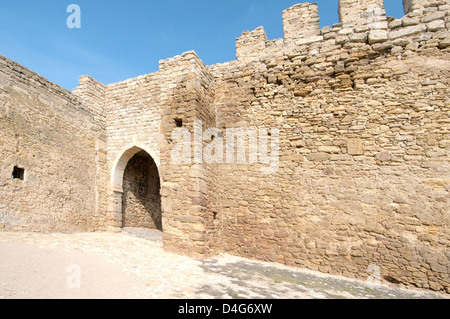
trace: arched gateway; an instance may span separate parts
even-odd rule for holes
[[[155,153],[150,149],[146,147],[133,145],[122,150],[114,163],[112,168],[111,179],[112,192],[111,205],[114,223],[113,228],[131,227],[163,230],[160,192],[161,184],[161,177],[158,170],[159,160]]]

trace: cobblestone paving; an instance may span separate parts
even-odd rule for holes
[[[276,264],[253,261],[238,257],[222,255],[204,260],[199,260],[164,252],[162,247],[161,234],[126,228],[126,232],[118,233],[45,234],[0,232],[0,256],[4,256],[0,262],[0,298],[131,298],[172,299],[176,298],[197,299],[207,298],[234,299],[242,298],[257,299],[264,298],[281,299],[370,298],[384,299],[389,298],[410,298],[425,299],[448,298],[448,296],[425,291],[401,289],[393,286],[370,286],[363,282],[301,270]],[[72,274],[67,272],[67,267],[71,264],[80,265],[81,289],[70,289],[67,285],[67,278]]]

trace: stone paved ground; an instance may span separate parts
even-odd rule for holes
[[[127,228],[127,232],[117,233],[45,234],[0,232],[0,298],[159,298],[172,299],[183,298],[190,299],[213,298],[227,299],[238,298],[305,299],[318,298],[376,298],[380,299],[391,298],[448,298],[448,296],[424,291],[408,290],[390,286],[370,287],[366,283],[297,269],[276,264],[253,261],[247,259],[226,255],[204,260],[198,260],[163,252],[160,233]],[[73,266],[78,266],[81,288],[68,288],[74,283],[73,279],[77,272]]]

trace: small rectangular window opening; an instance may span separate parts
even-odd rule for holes
[[[15,166],[13,170],[12,177],[14,179],[24,180],[24,174],[25,170],[16,166]]]
[[[183,120],[181,119],[175,119],[175,123],[177,128],[179,128],[183,127]]]

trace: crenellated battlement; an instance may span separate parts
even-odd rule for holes
[[[430,7],[431,7],[439,1],[431,0],[403,0],[403,5],[405,14],[418,10],[425,10]]]
[[[338,7],[340,23],[333,26],[320,29],[320,21],[317,4],[305,3],[295,5],[283,11],[282,15],[284,32],[284,39],[268,40],[263,27],[259,27],[253,31],[246,31],[236,40],[237,60],[242,61],[254,61],[277,52],[289,52],[301,49],[305,51],[305,46],[321,44],[325,46],[338,45],[342,46],[353,43],[359,43],[375,45],[374,50],[379,51],[397,46],[393,42],[400,38],[418,36],[429,39],[433,33],[440,32],[439,38],[443,39],[448,37],[441,33],[448,32],[450,24],[450,0],[403,0],[405,15],[402,19],[387,18],[383,0],[339,0]],[[403,44],[410,41],[396,41]]]
[[[100,125],[104,122],[105,112],[105,107],[104,102],[106,86],[101,83],[95,80],[91,76],[85,75],[80,77],[79,81],[80,85],[73,90],[73,94],[79,97],[94,116],[97,121]]]
[[[446,48],[448,41],[448,32],[450,25],[450,0],[403,0],[405,15],[402,19],[387,18],[385,9],[384,0],[339,0],[337,9],[339,14],[340,23],[320,28],[320,20],[317,3],[299,3],[283,11],[282,16],[284,36],[282,39],[269,40],[263,26],[259,27],[252,31],[244,31],[240,37],[236,39],[236,60],[244,63],[261,60],[268,56],[284,54],[292,54],[332,50],[337,46],[343,47],[368,44],[376,51],[382,51],[398,47],[406,47],[409,43],[431,39],[434,33],[439,39],[439,48]],[[188,67],[190,62],[199,63],[205,67],[194,51],[160,61],[160,70],[167,69],[175,70]],[[195,55],[196,59],[187,59],[186,55]],[[180,56],[184,62],[179,64]],[[75,91],[80,91],[81,87]]]
[[[165,251],[205,257],[220,252],[364,280],[373,265],[378,266],[381,281],[450,293],[450,231],[448,214],[450,183],[450,122],[448,118],[450,89],[450,0],[404,0],[405,16],[400,19],[386,17],[383,0],[339,0],[340,23],[320,29],[318,5],[309,3],[298,4],[282,11],[284,38],[269,41],[263,27],[243,32],[236,42],[237,60],[207,67],[193,50],[159,62],[159,71],[105,86],[87,75],[80,78],[80,86],[71,93],[12,61],[0,56],[0,128],[0,204],[0,229],[26,231],[119,231],[134,209],[137,223],[147,228],[149,214],[162,224]],[[132,159],[141,155],[153,158],[152,173],[146,161]],[[268,157],[274,170],[271,175],[262,174]],[[15,168],[26,170],[23,180],[14,177]],[[227,157],[229,151],[241,158],[235,163]],[[270,141],[261,132],[271,130]]]
[[[370,29],[387,29],[385,5],[383,0],[340,0],[338,9],[340,22],[345,26],[349,26],[353,25],[358,26],[362,25],[366,26]]]
[[[259,27],[251,32],[247,31],[244,31],[241,36],[241,37],[237,39],[236,43],[237,55],[237,59],[240,60],[247,59],[251,59],[255,57],[255,52],[260,53],[266,48],[266,44],[268,40],[265,31],[263,27]]]
[[[288,9],[284,10],[282,14],[283,20],[284,38],[286,42],[294,41],[301,38],[306,38],[320,35],[320,22],[317,4],[303,3],[295,5]]]

